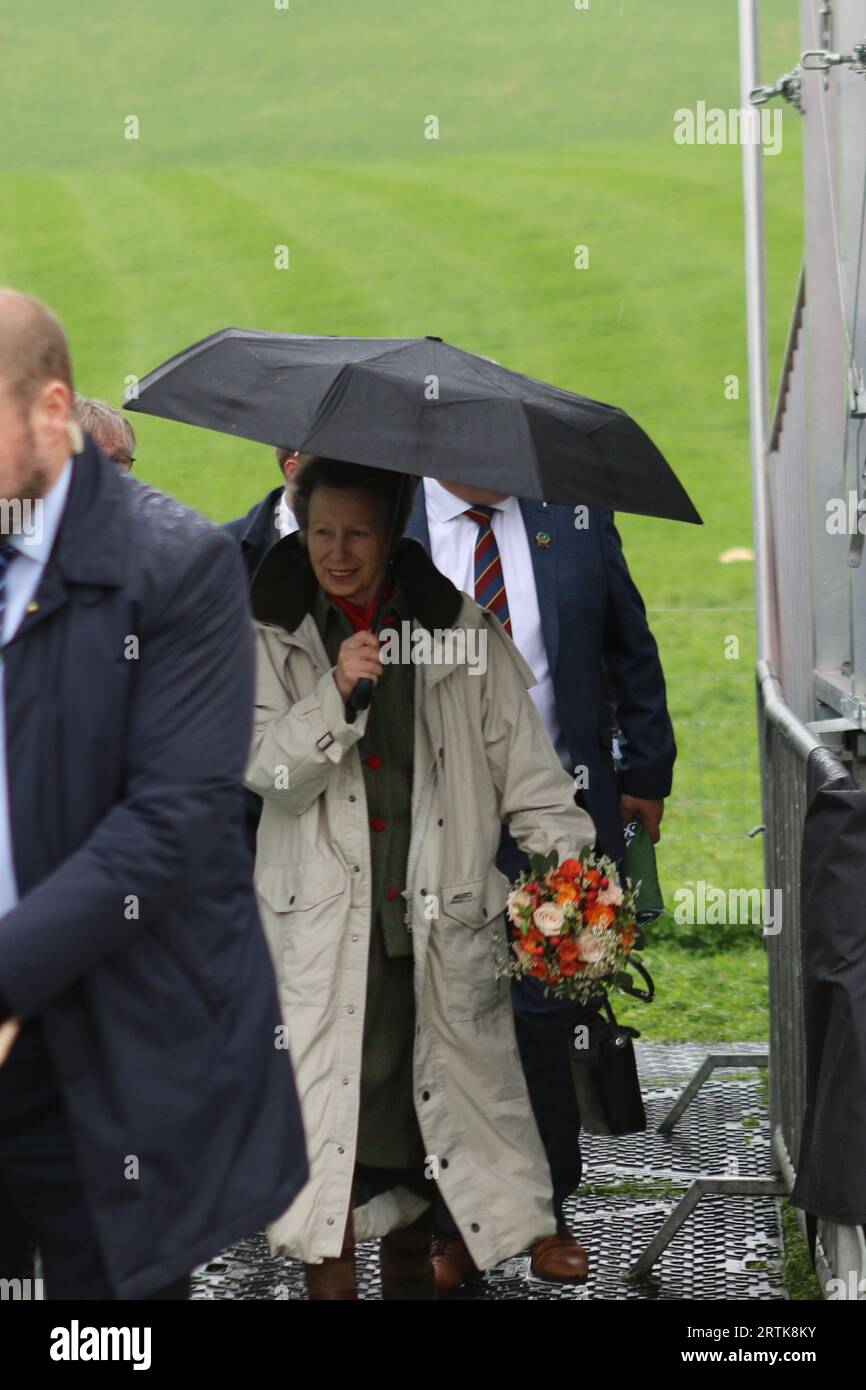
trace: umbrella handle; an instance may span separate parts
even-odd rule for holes
[[[397,523],[408,482],[407,475],[400,475],[394,506],[390,521],[386,551],[388,562],[383,573],[376,604],[375,616],[372,624],[373,630],[378,630],[383,611],[383,596],[388,576],[388,568],[393,558],[394,549],[398,539],[397,530]],[[366,710],[372,701],[374,690],[374,682],[368,678],[363,678],[357,681],[346,703],[346,722],[350,724],[354,723],[358,712]]]
[[[358,680],[350,694],[346,704],[346,722],[350,724],[354,723],[357,713],[368,708],[371,702],[375,683],[370,678],[363,678]]]

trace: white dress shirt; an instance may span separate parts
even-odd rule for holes
[[[295,515],[288,505],[286,495],[283,491],[275,510],[275,524],[281,538],[289,534],[296,532],[299,528]]]
[[[41,528],[38,538],[18,534],[10,537],[7,542],[19,552],[7,570],[5,612],[0,635],[0,919],[18,903],[18,896],[13,857],[6,750],[4,670],[2,647],[16,632],[40,584],[64,510],[72,474],[72,462],[69,458],[56,482],[41,502]]]
[[[529,542],[518,499],[510,497],[492,506],[491,527],[499,550],[514,642],[536,677],[536,685],[529,691],[563,766],[570,771],[570,756],[564,741],[556,708],[555,692],[547,658]],[[434,479],[424,478],[424,492],[433,563],[461,590],[474,598],[474,554],[479,525],[465,514],[469,504],[451,493]]]

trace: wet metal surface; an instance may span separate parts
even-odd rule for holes
[[[773,1197],[705,1197],[644,1282],[628,1284],[623,1275],[653,1237],[695,1175],[765,1176],[770,1173],[771,1151],[765,1093],[758,1069],[739,1068],[714,1072],[670,1135],[657,1135],[654,1129],[708,1052],[765,1050],[766,1044],[718,1044],[684,1045],[637,1043],[637,1055],[648,1120],[647,1133],[615,1139],[583,1135],[584,1181],[577,1194],[565,1205],[571,1229],[589,1254],[590,1278],[585,1286],[550,1284],[531,1275],[528,1254],[515,1256],[488,1272],[482,1284],[463,1297],[476,1300],[558,1300],[783,1299],[781,1231],[777,1202]],[[263,1233],[245,1240],[195,1272],[192,1297],[196,1299],[304,1300],[303,1268],[297,1261],[271,1258]],[[377,1243],[359,1244],[356,1254],[358,1288],[361,1299],[380,1299]]]

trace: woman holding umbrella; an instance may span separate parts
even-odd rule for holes
[[[400,541],[389,558],[389,535],[403,530],[412,494],[395,473],[316,456],[300,470],[293,499],[300,530],[270,549],[251,588],[258,635],[258,686],[248,786],[263,798],[255,881],[279,984],[285,1032],[276,1042],[290,1048],[301,1097],[311,1172],[308,1186],[269,1231],[273,1250],[304,1260],[310,1298],[355,1299],[354,1241],[379,1236],[384,1297],[432,1298],[430,1178],[436,1180],[478,1267],[493,1265],[555,1230],[548,1170],[516,1050],[508,980],[496,976],[496,946],[504,951],[506,882],[494,865],[503,821],[524,851],[572,855],[594,839],[593,823],[575,800],[526,689],[535,679],[496,619],[454,588],[414,541]],[[423,637],[428,660],[383,663],[371,625],[384,582],[385,625]],[[350,698],[357,680],[376,685],[370,706],[355,713]],[[469,665],[467,651],[481,651],[483,661]]]

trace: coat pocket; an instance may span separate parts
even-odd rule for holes
[[[486,875],[443,887],[440,896],[439,940],[446,994],[444,1005],[448,1019],[455,1022],[471,1020],[500,1005],[508,996],[508,981],[497,977],[497,962],[507,951],[503,914],[507,890],[507,880],[494,867]]]
[[[287,1007],[325,1004],[334,997],[341,963],[341,947],[346,909],[346,871],[336,858],[312,856],[299,863],[261,867],[256,874],[256,886],[262,908],[262,915],[283,1004]]]

